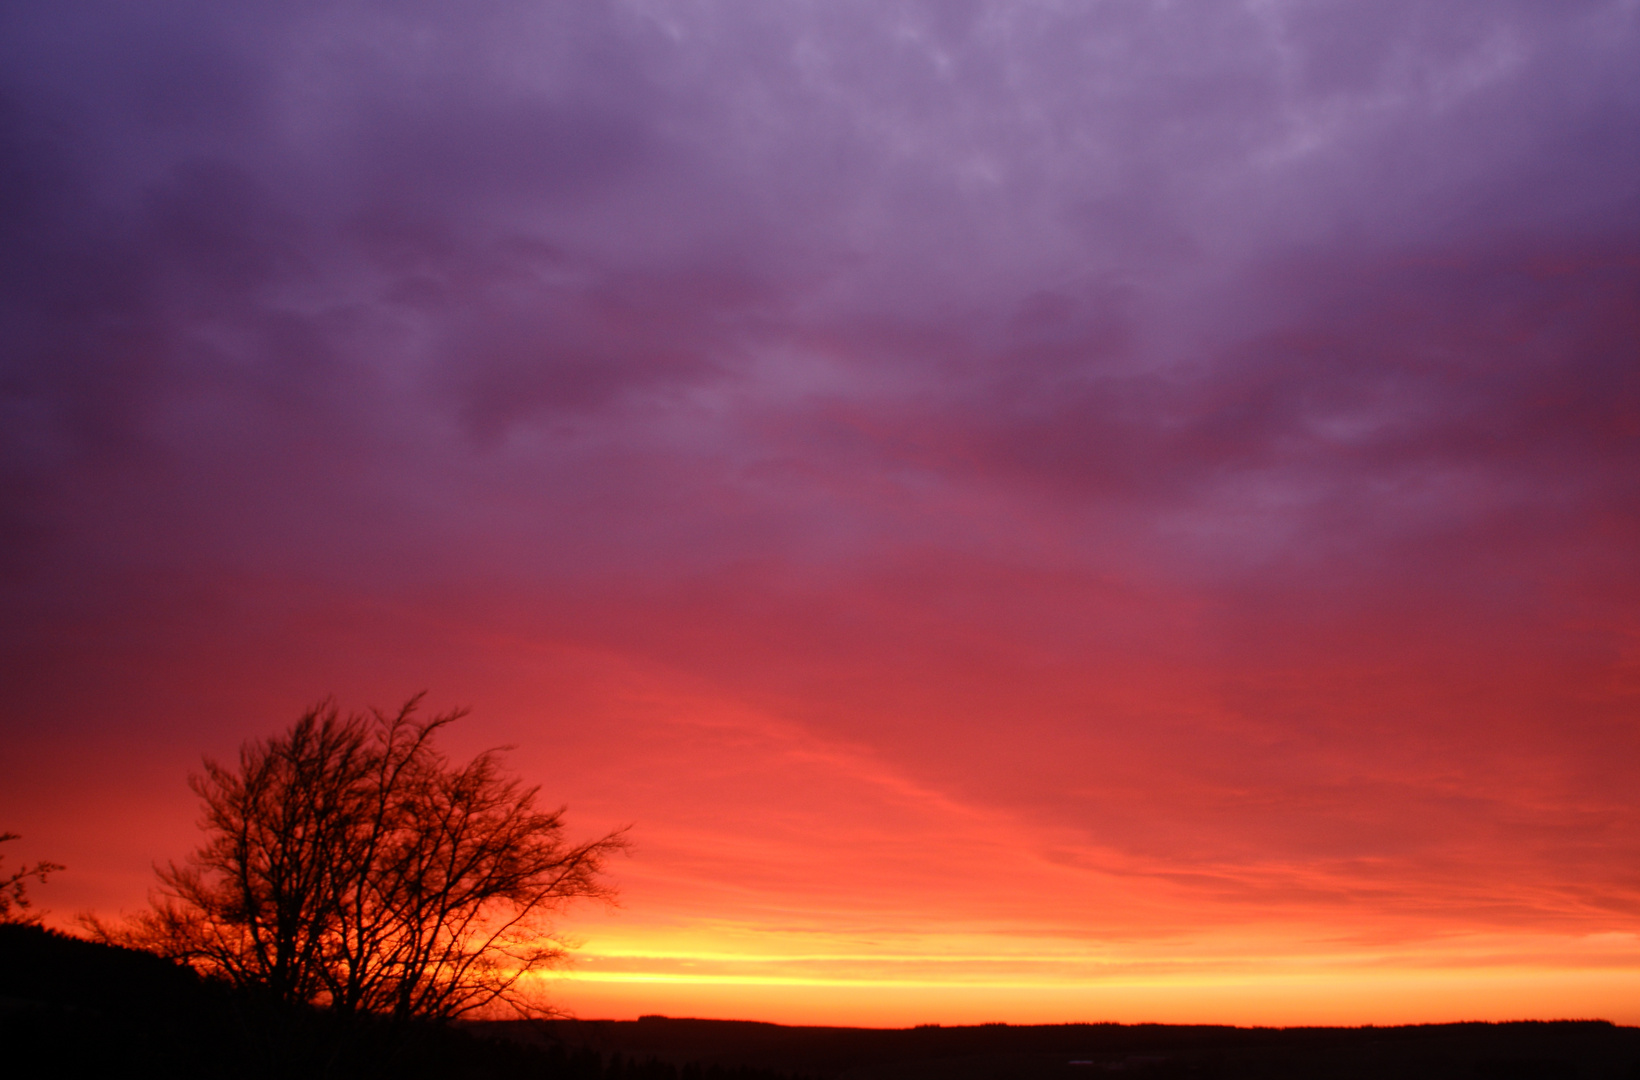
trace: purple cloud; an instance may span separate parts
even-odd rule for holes
[[[1580,776],[1607,792],[1613,716],[1630,705],[1640,508],[1640,19],[1631,3],[727,3],[587,3],[13,4],[0,17],[0,451],[7,655],[30,679],[29,702],[128,671],[221,638],[273,656],[309,631],[279,605],[311,606],[317,641],[353,603],[587,649],[644,659],[877,746],[886,758],[956,789],[1106,827],[1132,851],[1424,852],[1442,823],[1490,821],[1506,767],[1459,791],[1397,750],[1556,761],[1559,779],[1531,797],[1563,809]],[[1098,743],[1106,795],[1067,794]],[[117,724],[89,703],[71,709],[70,731]],[[989,741],[1016,694],[1019,745]],[[1506,684],[1516,692],[1496,735],[1483,720]]]

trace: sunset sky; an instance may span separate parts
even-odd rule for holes
[[[861,1025],[1139,1020],[1282,1024],[1593,1017],[1640,1024],[1640,6],[1633,0],[695,0],[16,3],[0,11],[0,830],[23,834],[0,855],[68,865],[33,894],[53,925],[140,908],[160,863],[198,842],[188,774],[333,695],[343,707],[472,707],[448,742],[461,755],[497,745],[581,837],[631,823],[634,852],[614,865],[622,906],[571,910],[561,927],[583,945],[553,1000],[587,1018],[650,1013]]]

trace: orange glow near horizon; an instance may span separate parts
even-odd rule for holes
[[[1426,766],[1402,747],[1370,749],[1373,729],[1336,724],[1287,747],[1277,774],[1261,754],[1273,736],[1228,708],[1213,675],[1135,664],[1099,677],[1037,678],[1025,694],[1013,676],[974,666],[925,677],[939,694],[918,709],[968,727],[965,739],[944,746],[912,721],[873,732],[860,699],[841,696],[858,719],[828,726],[791,707],[755,680],[732,696],[679,667],[522,636],[499,636],[441,617],[443,640],[467,646],[400,662],[460,681],[462,667],[491,673],[472,717],[448,731],[454,753],[510,742],[509,764],[563,803],[579,836],[632,822],[635,853],[611,866],[621,906],[566,911],[560,927],[576,948],[571,967],[540,982],[549,1002],[584,1018],[630,1018],[650,1013],[810,1024],[906,1026],[918,1023],[1192,1022],[1282,1026],[1585,1017],[1640,1023],[1640,944],[1622,909],[1625,884],[1593,851],[1546,827],[1575,811],[1553,804],[1552,771],[1521,768],[1498,750],[1532,736],[1509,725],[1543,671],[1524,662],[1486,688],[1428,670],[1377,689],[1352,674],[1309,667],[1318,689],[1284,686],[1285,701],[1329,695],[1339,716],[1365,716],[1406,699],[1444,700],[1446,730],[1427,729],[1423,740],[1465,739],[1463,717],[1484,710],[1502,742],[1473,743],[1465,774]],[[79,810],[100,828],[76,835],[47,796],[64,778],[38,774],[31,850],[71,866],[38,896],[64,927],[76,909],[112,914],[140,905],[152,862],[181,856],[194,842],[193,804],[180,779],[197,760],[179,737],[161,758],[119,754],[128,789],[111,785]],[[1148,714],[1150,728],[1105,729],[1102,755],[1079,762],[1079,779],[1022,736],[1074,695],[1095,709]],[[529,705],[543,677],[576,724],[544,719]],[[1609,813],[1618,791],[1585,784],[1578,814]],[[1012,707],[1009,737],[995,740],[972,717]],[[1229,784],[1238,773],[1285,793],[1273,801]],[[122,877],[86,875],[118,849],[128,861]],[[280,725],[272,707],[242,731],[249,738]],[[878,660],[841,656],[834,670],[873,670]],[[134,793],[164,789],[166,797],[138,811]],[[925,660],[903,650],[893,661],[914,671]],[[228,757],[235,741],[223,737],[208,752]],[[257,708],[224,704],[221,712],[254,717]],[[697,634],[729,633],[697,621]],[[1200,748],[1175,741],[1188,728]]]
[[[1617,969],[1518,965],[1459,966],[1428,952],[1409,957],[1319,955],[1290,963],[1250,957],[1235,970],[1216,963],[1212,975],[1184,973],[1176,962],[1162,965],[1168,973],[1091,974],[1080,981],[1071,975],[1053,982],[1003,978],[909,979],[871,976],[862,963],[854,978],[817,978],[801,974],[744,974],[745,960],[729,963],[742,973],[717,975],[668,972],[581,973],[551,982],[547,999],[570,1014],[585,1019],[632,1019],[645,1014],[726,1019],[750,1019],[791,1025],[905,1027],[917,1024],[1199,1023],[1241,1026],[1355,1026],[1525,1019],[1607,1019],[1620,1024],[1640,1024],[1640,1010],[1633,1005],[1640,987],[1640,961],[1627,941],[1628,965]],[[710,961],[672,956],[656,967],[710,968]]]
[[[616,915],[582,922],[586,942],[565,974],[541,980],[547,1001],[581,1018],[631,1019],[647,1013],[811,1025],[900,1027],[918,1024],[1123,1022],[1206,1023],[1258,1026],[1397,1024],[1477,1020],[1597,1018],[1640,1024],[1640,936],[1626,932],[1596,934],[1472,933],[1408,928],[1365,941],[1358,926],[1266,922],[1173,936],[1131,932],[1098,940],[1031,925],[912,930],[914,915],[846,935],[811,926],[709,921],[694,927],[643,926],[644,920]]]

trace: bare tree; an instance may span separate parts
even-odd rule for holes
[[[284,734],[242,746],[237,769],[208,760],[190,784],[203,801],[206,842],[183,864],[160,869],[160,889],[150,909],[116,936],[290,1002],[319,1003],[342,1012],[368,1012],[399,1017],[451,1018],[498,1004],[533,1010],[519,986],[523,976],[558,962],[566,953],[549,917],[576,900],[614,898],[603,874],[607,857],[625,848],[624,829],[577,845],[565,840],[561,809],[546,813],[535,806],[538,790],[504,774],[494,750],[458,766],[437,749],[434,736],[464,712],[417,720],[418,695],[395,714],[341,715],[331,702],[308,711]]]
[[[31,903],[27,896],[27,884],[31,878],[44,885],[50,873],[64,869],[63,865],[42,861],[30,866],[25,864],[5,876],[0,876],[0,923],[36,924],[40,921],[41,913],[31,911]],[[0,831],[0,843],[20,839],[20,834]]]

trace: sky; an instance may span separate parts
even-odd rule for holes
[[[629,823],[635,850],[612,866],[621,905],[565,913],[579,958],[547,991],[586,1018],[652,1013],[839,1024],[1112,1021],[1351,1024],[1579,1016],[1640,1024],[1640,88],[1640,6],[1632,0],[1223,0],[699,0],[19,3],[0,7],[0,810],[7,859],[67,864],[33,895],[53,925],[140,909],[159,865],[199,842],[188,775],[331,696],[344,708],[472,708],[447,741],[458,756],[495,746],[583,838]]]

